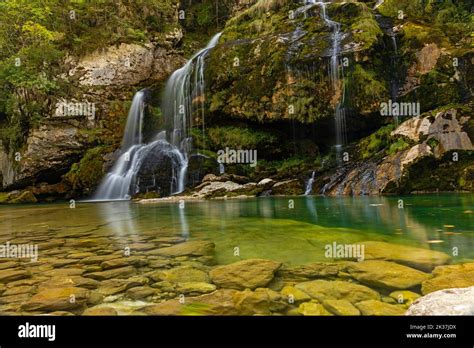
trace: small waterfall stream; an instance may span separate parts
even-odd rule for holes
[[[303,195],[307,196],[312,194],[314,181],[315,179],[315,171],[313,171],[311,176],[306,185],[305,194]]]
[[[144,91],[138,91],[134,98],[128,117],[121,148],[121,155],[114,165],[112,169],[105,177],[93,197],[94,200],[102,201],[111,200],[128,200],[135,194],[139,192],[140,180],[137,176],[144,165],[148,156],[153,155],[159,159],[167,158],[171,166],[171,175],[169,193],[176,194],[183,192],[186,185],[186,177],[188,166],[188,155],[192,149],[192,139],[189,134],[192,126],[192,116],[196,108],[194,104],[197,99],[201,110],[201,121],[204,128],[204,102],[205,82],[204,75],[206,54],[218,43],[221,33],[214,36],[206,47],[193,56],[183,67],[175,71],[168,80],[162,102],[162,110],[165,120],[164,128],[155,137],[152,142],[143,145],[143,125],[145,105],[144,99],[145,95]],[[153,185],[157,184],[154,176]]]
[[[332,43],[330,53],[329,75],[332,85],[334,93],[340,96],[335,109],[334,121],[335,123],[336,156],[340,164],[342,148],[347,141],[346,120],[346,112],[344,106],[345,85],[342,79],[343,75],[343,66],[339,63],[339,59],[341,52],[341,42],[344,34],[341,31],[341,24],[332,20],[329,17],[327,13],[327,5],[332,2],[327,2],[312,0],[307,0],[307,4],[313,4],[321,8],[321,16],[328,28],[332,29],[331,39]]]

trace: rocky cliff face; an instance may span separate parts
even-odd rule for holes
[[[441,190],[472,190],[472,143],[474,134],[472,124],[473,52],[469,45],[469,26],[464,21],[462,6],[388,0],[374,8],[375,1],[333,2],[324,9],[321,5],[285,0],[225,0],[215,18],[203,16],[201,9],[209,5],[206,1],[178,5],[168,1],[160,26],[147,17],[142,20],[160,29],[158,34],[147,32],[139,39],[105,44],[89,52],[66,51],[59,77],[67,87],[54,93],[44,109],[42,122],[31,126],[21,148],[0,148],[0,171],[4,190],[28,188],[47,196],[47,188],[59,184],[66,197],[90,195],[116,156],[131,99],[137,90],[148,86],[152,96],[147,112],[147,124],[152,132],[160,122],[159,96],[164,82],[174,70],[182,66],[191,51],[202,47],[202,41],[224,25],[219,45],[208,56],[206,62],[206,96],[201,96],[192,102],[205,107],[192,115],[196,125],[195,144],[211,161],[215,161],[217,151],[227,147],[257,149],[260,163],[254,169],[240,165],[225,167],[229,174],[246,176],[253,183],[269,177],[276,181],[298,183],[298,192],[302,191],[311,173],[316,172],[313,193],[338,194],[371,194]],[[389,100],[419,104],[421,116],[399,118],[400,126],[396,127],[394,119],[380,116],[380,104]],[[350,159],[341,164],[336,161],[333,147],[336,141],[334,115],[342,105],[345,112],[345,151]],[[334,28],[327,19],[340,24],[338,63],[342,77],[335,83],[330,73],[334,45]],[[63,103],[86,103],[94,106],[94,113],[85,115],[64,115]],[[194,185],[216,168],[204,169],[197,165],[202,170],[187,182]],[[213,30],[205,29],[202,23],[212,23]],[[180,9],[185,11],[185,19],[178,18]],[[451,179],[444,181],[446,172],[452,172]],[[22,159],[13,161],[17,151]],[[204,124],[207,132],[199,130]],[[451,159],[456,152],[458,160]]]

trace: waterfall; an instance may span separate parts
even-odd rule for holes
[[[313,171],[311,176],[307,183],[305,193],[304,195],[307,196],[311,194],[313,189],[313,186],[315,178],[315,171]]]
[[[339,58],[341,51],[341,43],[343,35],[341,31],[341,24],[330,19],[327,13],[327,2],[312,0],[307,0],[307,3],[316,5],[321,8],[321,16],[327,27],[333,30],[331,36],[332,43],[330,53],[330,58],[329,75],[332,85],[334,93],[340,93],[341,96],[335,108],[334,120],[335,124],[336,146],[335,145],[338,162],[340,162],[340,157],[343,145],[347,142],[346,121],[346,115],[344,105],[344,98],[345,90],[343,82],[341,83],[343,72],[343,66],[339,64]]]
[[[146,164],[148,157],[154,156],[159,160],[166,158],[171,166],[171,173],[169,190],[171,194],[178,194],[185,190],[188,165],[188,155],[192,148],[192,140],[190,136],[190,131],[196,99],[201,99],[198,103],[202,109],[201,118],[204,126],[204,104],[205,80],[204,75],[206,54],[218,43],[221,33],[213,37],[206,47],[193,56],[184,66],[173,73],[166,84],[162,102],[162,110],[165,120],[165,125],[149,144],[144,144],[142,135],[145,105],[144,98],[144,91],[137,92],[133,100],[128,117],[121,148],[121,155],[111,170],[102,181],[93,198],[95,200],[128,200],[135,194],[139,192],[140,181],[137,177]],[[156,178],[153,176],[153,185],[156,185]]]

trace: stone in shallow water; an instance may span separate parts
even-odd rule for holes
[[[234,303],[239,315],[270,315],[274,312],[285,310],[288,306],[288,304],[280,294],[270,289],[264,288],[260,288],[253,291],[246,289],[245,291],[234,293]]]
[[[113,308],[103,306],[105,307],[94,307],[86,309],[82,314],[84,316],[116,316],[118,315],[117,311]]]
[[[363,301],[356,304],[356,306],[364,316],[400,316],[404,315],[406,310],[400,306],[390,304],[375,300],[366,300],[368,301]]]
[[[155,294],[156,294],[157,290],[147,286],[143,286],[145,287],[134,287],[128,290],[127,292],[127,296],[134,300],[138,300],[146,298]]]
[[[196,295],[208,293],[212,292],[216,290],[216,286],[215,285],[204,282],[185,282],[183,283],[179,283],[176,288],[177,291],[182,294],[189,295]]]
[[[401,303],[405,304],[410,305],[416,300],[422,296],[418,294],[410,291],[395,291],[389,294],[389,296],[394,299],[397,303]]]
[[[153,254],[173,257],[182,256],[187,256],[189,255],[200,256],[210,255],[214,253],[215,244],[211,242],[203,241],[192,241],[188,242],[177,244],[170,247],[161,248],[154,251]]]
[[[152,280],[157,281],[167,281],[173,283],[179,283],[200,282],[209,283],[209,278],[207,273],[199,269],[187,266],[183,266],[161,271],[153,272],[151,276]]]
[[[113,295],[123,292],[134,287],[144,286],[144,285],[148,284],[149,280],[147,278],[139,276],[135,276],[127,279],[113,279],[102,281],[97,291],[101,294],[106,296]]]
[[[471,316],[474,315],[474,285],[473,287],[452,289],[447,289],[434,292],[420,298],[413,303],[407,311],[406,315],[467,315]]]
[[[159,304],[149,306],[143,309],[143,312],[149,315],[239,315],[239,311],[235,308],[234,297],[239,291],[228,289],[221,289],[209,294],[196,297],[185,298],[185,304],[180,303],[178,299],[169,300]]]
[[[323,303],[324,308],[333,314],[340,316],[358,316],[360,315],[360,311],[353,305],[348,301],[346,300],[325,300]]]
[[[310,302],[301,303],[298,309],[299,313],[305,316],[331,316],[332,314],[325,309],[324,306],[318,303]]]
[[[56,269],[45,272],[44,273],[45,276],[53,277],[60,276],[78,276],[82,275],[85,271],[85,270],[78,268],[64,268],[60,269]]]
[[[374,241],[360,242],[359,244],[365,245],[365,260],[382,260],[391,261],[427,272],[430,272],[437,266],[449,263],[451,257],[445,253],[428,249],[419,248],[396,244]]]
[[[259,287],[265,287],[273,278],[275,273],[281,265],[281,263],[269,260],[257,259],[249,259],[226,265],[217,267],[210,271],[210,275],[213,283],[221,287],[242,290],[247,288],[252,289]]]
[[[23,286],[10,287],[1,295],[5,296],[34,293],[36,289],[36,287],[27,285]],[[0,292],[1,294],[1,290]]]
[[[40,290],[47,288],[53,288],[74,287],[79,287],[89,289],[94,289],[99,286],[100,282],[92,279],[86,278],[79,276],[57,276],[59,277],[54,277],[40,284],[39,287]]]
[[[302,302],[306,302],[311,300],[311,297],[301,290],[298,289],[292,286],[286,286],[281,290],[281,294],[287,297],[288,297],[288,299],[289,303],[293,303],[298,304]]]
[[[24,310],[31,311],[37,310],[44,311],[70,310],[78,308],[84,305],[87,301],[90,294],[89,290],[73,287],[68,288],[52,289],[45,289],[39,292],[20,307]],[[70,300],[74,297],[74,301]]]
[[[338,275],[339,272],[345,267],[345,263],[327,263],[319,262],[300,266],[292,267],[283,267],[277,271],[277,275],[285,279],[296,279],[294,280],[317,278],[333,277]]]
[[[434,270],[435,277],[422,283],[422,294],[425,295],[438,290],[453,288],[464,288],[474,286],[474,271],[473,264],[467,264],[463,265],[458,265],[438,267]]]
[[[383,261],[365,261],[361,262],[355,262],[348,266],[348,272],[361,283],[371,286],[388,289],[408,289],[418,285],[432,277],[431,275],[408,267],[391,262]]]
[[[8,283],[8,282],[17,280],[27,278],[30,276],[29,272],[19,269],[9,269],[5,270],[0,270],[0,283]]]
[[[313,280],[315,281],[304,282],[296,285],[295,287],[303,291],[313,298],[321,302],[331,299],[344,299],[352,303],[355,303],[366,300],[375,300],[380,298],[379,294],[375,291],[365,286],[343,281]]]
[[[101,265],[102,269],[106,270],[110,269],[123,267],[125,266],[132,265],[138,267],[142,267],[147,265],[148,264],[148,260],[144,257],[136,256],[128,256],[130,257],[123,256],[123,257],[105,261],[101,263]]]
[[[106,255],[102,255],[87,257],[80,260],[79,263],[85,264],[88,265],[97,264],[101,264],[102,262],[114,259],[120,258],[121,256],[122,255],[112,254],[108,254]]]
[[[124,278],[135,274],[136,272],[135,268],[131,266],[130,266],[125,267],[112,269],[106,271],[90,273],[86,274],[85,277],[88,277],[97,280],[105,280],[113,278]]]

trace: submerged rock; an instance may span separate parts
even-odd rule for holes
[[[210,273],[212,281],[217,285],[224,288],[229,288],[242,290],[247,288],[252,289],[259,287],[265,287],[273,278],[275,273],[281,265],[281,263],[269,260],[257,259],[250,259],[241,261],[235,263],[214,268]]]
[[[215,245],[214,243],[205,241],[191,241],[182,243],[167,247],[156,250],[155,254],[164,256],[168,256],[172,257],[193,255],[194,256],[203,256],[212,255],[214,251]]]
[[[273,195],[301,195],[305,192],[303,185],[299,180],[295,179],[294,180],[290,180],[279,182],[278,182],[272,186],[271,190]]]
[[[360,315],[360,311],[353,305],[348,301],[346,300],[325,300],[323,303],[324,308],[333,314],[341,316],[358,316]]]
[[[365,286],[343,281],[314,280],[314,281],[305,282],[295,285],[296,288],[306,293],[313,298],[321,302],[333,299],[339,300],[343,299],[353,303],[355,303],[366,300],[375,300],[380,298],[380,295],[375,291]]]
[[[390,304],[375,300],[366,300],[368,301],[363,301],[356,304],[356,307],[361,311],[362,315],[369,316],[399,316],[404,315],[406,310],[400,306]]]
[[[474,286],[467,288],[460,288],[448,289],[434,292],[418,299],[412,304],[406,313],[406,315],[421,315],[425,316],[430,315],[467,315],[471,316],[474,315]]]
[[[367,285],[381,288],[392,289],[408,289],[421,284],[424,281],[431,278],[432,276],[417,270],[391,262],[373,260],[375,261],[370,261],[356,262],[348,266],[348,272],[356,279],[360,282]]]
[[[474,286],[474,263],[469,263],[467,264],[444,266],[437,267],[433,272],[435,277],[422,283],[422,293],[425,295],[439,290],[453,288],[462,288]]]
[[[299,305],[298,312],[301,314],[305,316],[331,316],[332,314],[324,308],[324,306],[318,303],[310,302],[306,302]]]
[[[427,272],[431,272],[431,270],[437,266],[449,263],[451,257],[445,253],[437,251],[403,245],[374,241],[368,241],[359,243],[365,245],[365,260],[381,260],[390,261]]]
[[[36,310],[43,311],[48,311],[69,310],[81,307],[86,304],[90,295],[90,291],[85,289],[74,287],[64,287],[66,288],[50,289],[45,289],[39,292],[21,306],[22,310],[32,311]],[[70,300],[74,297],[74,301]]]

